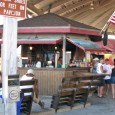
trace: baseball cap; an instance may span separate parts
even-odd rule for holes
[[[33,74],[34,76],[34,71],[31,69],[29,69],[26,74]]]
[[[96,56],[93,60],[98,61],[99,60]]]

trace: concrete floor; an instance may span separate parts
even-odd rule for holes
[[[98,98],[96,93],[94,94],[92,95],[94,96],[89,97],[88,101],[91,102],[91,106],[85,108],[74,110],[72,110],[54,113],[53,115],[115,115],[115,99],[112,99],[111,92],[110,92],[108,96],[106,96],[103,98]],[[45,110],[46,112],[48,108],[49,110],[51,101],[52,98],[48,96],[44,96],[40,98],[43,99],[41,100],[45,102]],[[39,115],[39,112],[44,111],[42,110],[41,110],[39,106],[37,104],[33,103],[32,110],[32,115]],[[40,114],[41,115],[42,115],[42,113]],[[49,113],[48,115],[50,115]]]
[[[65,112],[61,113],[57,113],[56,115],[115,115],[115,98],[114,100],[110,97],[112,96],[108,96],[104,98],[99,98],[95,95],[91,97],[89,98],[91,99],[89,99],[91,103],[91,106],[86,108],[75,110]]]

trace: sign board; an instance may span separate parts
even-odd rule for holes
[[[0,15],[3,15],[13,17],[18,17],[25,18],[26,16],[26,0],[0,0]]]
[[[15,102],[20,100],[20,88],[19,75],[9,75],[8,78],[8,101],[11,102]]]
[[[16,87],[12,87],[8,88],[9,90],[9,102],[12,102],[19,101],[20,95],[20,90],[17,90],[20,88]],[[17,89],[16,90],[16,88],[17,88]]]

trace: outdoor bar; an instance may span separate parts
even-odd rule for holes
[[[111,52],[112,50],[111,49],[103,48],[96,44],[95,45],[95,41],[100,41],[101,39],[100,31],[97,29],[72,20],[67,19],[57,15],[55,14],[50,13],[28,19],[24,20],[18,22],[18,51],[19,49],[17,60],[18,72],[20,76],[24,75],[27,71],[30,68],[34,70],[36,78],[38,79],[39,83],[39,91],[40,95],[52,95],[56,93],[59,86],[63,77],[70,77],[73,75],[73,71],[82,71],[89,72],[91,67],[91,63],[92,57],[96,53],[104,53],[107,51]],[[74,59],[75,63],[75,66],[71,67],[70,68],[69,63],[70,59]],[[62,57],[62,60],[61,67],[58,67],[58,61],[59,57]],[[2,35],[2,29],[0,29],[1,37]],[[54,55],[54,60],[51,59]],[[39,62],[37,66],[36,65],[37,62]],[[54,61],[54,65],[52,62]]]

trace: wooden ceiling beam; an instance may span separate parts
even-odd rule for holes
[[[77,15],[90,9],[90,7],[88,3],[87,5],[85,5],[82,7],[76,10],[74,10],[71,12],[67,13],[61,16],[67,17],[71,19],[75,17]],[[99,6],[99,1],[95,1],[95,7],[94,5],[95,8]]]
[[[43,0],[28,0],[27,3],[30,3],[34,5],[39,4],[41,2],[43,2]]]
[[[60,0],[58,1],[52,5],[52,9],[60,6],[63,4],[65,4],[72,1],[73,0]]]
[[[89,14],[93,12],[94,11],[90,9],[89,5],[88,5],[84,8],[79,9],[79,11],[73,13],[75,14],[71,16],[71,19],[76,19],[77,16],[77,20],[79,16],[80,18],[80,15],[85,14],[82,16],[86,15],[86,17],[88,12],[88,14]],[[99,7],[98,3],[95,3],[95,8],[98,8]],[[87,13],[85,12],[87,11]],[[71,12],[70,14],[72,14]]]
[[[107,3],[107,0],[99,0],[99,4],[101,5],[105,4],[106,1]],[[110,0],[109,1],[110,3]]]
[[[89,13],[88,13],[90,18],[93,18],[91,17],[90,17],[90,13],[96,15],[95,12],[96,11],[98,11],[96,10],[100,8],[107,7],[105,6],[109,4],[107,3],[111,4],[110,3],[109,1],[106,1],[105,4],[101,5],[101,6],[97,4],[94,6],[94,10],[90,10]],[[73,19],[77,18],[78,15],[76,15],[78,14],[74,15],[74,17],[72,17]],[[100,10],[99,11],[100,13]]]
[[[78,9],[71,12],[67,13],[61,16],[67,17],[71,19],[75,16],[79,14],[88,10],[89,8],[89,6],[85,6],[83,7]]]
[[[85,24],[95,27],[99,29],[102,29],[104,25],[108,19],[111,15],[112,14],[107,13],[108,11],[107,6],[109,8],[111,12],[114,10],[115,4],[112,3],[107,5],[102,9],[101,7],[98,12],[99,13],[95,12],[95,14],[94,12],[95,16],[92,15],[93,13],[89,12],[91,13],[87,12],[82,14],[84,15],[81,16],[84,16],[78,19],[77,17],[77,21],[79,21]],[[92,25],[92,22],[96,20],[98,20],[99,19],[98,23],[97,21],[95,25]],[[102,19],[98,18],[101,16],[102,16]],[[89,14],[87,13],[92,14],[90,16],[88,15]],[[109,15],[108,18],[107,17],[106,19],[107,15]],[[85,15],[86,13],[87,15]]]
[[[38,4],[33,5],[37,8],[42,10],[43,12],[43,8],[48,7],[50,7],[48,6],[56,1],[57,0],[44,0]]]
[[[104,13],[99,17],[94,19],[96,20],[91,22],[93,23],[89,24],[92,26],[95,26],[100,22],[103,20],[104,20],[104,18],[108,17],[108,20],[110,16],[113,12],[113,9],[115,8],[111,7],[109,8],[111,9],[107,9],[105,13]]]
[[[111,4],[115,5],[111,2],[107,4],[103,4],[103,7],[101,4],[101,7],[98,7],[93,10],[92,10],[88,12],[87,11],[87,16],[85,15],[86,13],[82,13],[81,19],[79,16],[79,20],[85,20],[87,22],[93,19],[93,18],[98,16],[102,14],[107,8],[107,7],[111,7]],[[77,16],[73,18],[76,20],[78,20],[78,16]]]
[[[27,12],[30,12],[27,14],[30,14],[34,16],[37,16],[38,14],[34,12],[32,11],[34,10],[32,10],[28,8],[27,7]]]
[[[105,13],[102,18],[101,16],[99,19],[101,18],[102,21],[97,21],[97,24],[95,26],[100,28],[98,29],[102,29],[108,20],[109,19],[108,15],[111,16],[111,8],[109,12],[108,10],[108,14]],[[108,28],[108,32],[110,32],[111,27],[111,23],[110,26]],[[113,28],[112,29],[112,30],[115,29],[115,27]],[[90,24],[91,26],[93,25],[91,24]]]
[[[78,15],[74,18],[74,20],[79,21],[79,22],[87,24],[89,22],[84,18],[88,17],[88,13],[92,13],[92,10],[88,10]]]
[[[68,11],[73,9],[84,5],[91,2],[91,0],[84,0],[82,1],[74,3],[76,4],[68,5],[66,8],[62,9],[58,10],[60,11],[55,12],[55,13],[60,15],[61,14]]]
[[[30,9],[28,10],[32,10],[30,11],[38,15],[39,15],[39,9],[38,9],[35,7],[33,7],[35,6],[29,3],[27,3],[27,10]]]
[[[61,6],[61,5],[65,4],[69,2],[71,2],[71,0],[59,0],[57,1],[49,4],[48,6],[47,6],[42,7],[42,10],[43,12],[47,12],[49,8],[49,6],[51,4],[51,12],[55,12],[55,9]],[[61,8],[59,8],[59,9],[60,9]]]

